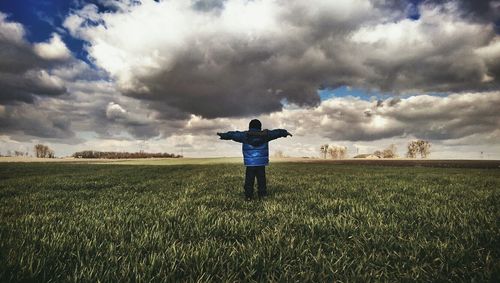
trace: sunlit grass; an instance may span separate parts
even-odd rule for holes
[[[135,281],[332,281],[407,280],[430,281],[485,281],[498,279],[500,268],[500,171],[493,169],[450,169],[353,166],[325,164],[285,163],[273,164],[268,169],[269,198],[263,201],[244,202],[242,191],[244,167],[237,164],[148,166],[64,164],[27,164],[0,164],[0,281],[93,281],[112,282]]]

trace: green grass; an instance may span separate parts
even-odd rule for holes
[[[242,198],[243,166],[236,164],[151,166],[44,163],[0,164],[0,281],[89,281],[93,282],[160,281],[363,281],[498,281],[500,273],[500,170],[384,167],[301,163],[276,163],[267,168],[269,195],[267,200],[246,202]]]

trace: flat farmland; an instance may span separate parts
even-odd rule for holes
[[[497,161],[465,166],[443,162],[436,164],[369,163],[352,161],[332,162],[313,160],[279,160],[267,168],[269,195],[265,200],[244,201],[242,193],[244,167],[236,160],[195,161],[186,159],[173,162],[166,160],[134,160],[92,164],[86,161],[41,163],[21,162],[0,163],[0,282],[91,281],[111,282],[180,281],[311,281],[452,281],[498,282],[500,275],[500,172]]]

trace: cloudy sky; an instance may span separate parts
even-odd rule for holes
[[[259,117],[265,128],[286,128],[295,136],[273,142],[271,151],[281,150],[290,156],[318,156],[319,145],[326,143],[348,146],[350,155],[371,152],[395,143],[403,156],[407,142],[419,138],[428,140],[433,144],[431,158],[500,158],[500,1],[436,0],[168,0],[5,0],[0,2],[0,154],[11,150],[32,151],[33,144],[41,142],[54,148],[57,156],[67,156],[78,150],[145,151],[182,153],[187,156],[237,156],[241,149],[238,144],[218,140],[216,132],[247,128],[250,119]]]

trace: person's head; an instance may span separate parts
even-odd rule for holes
[[[254,129],[261,130],[262,126],[261,122],[257,119],[254,119],[250,121],[249,125],[249,129]]]

